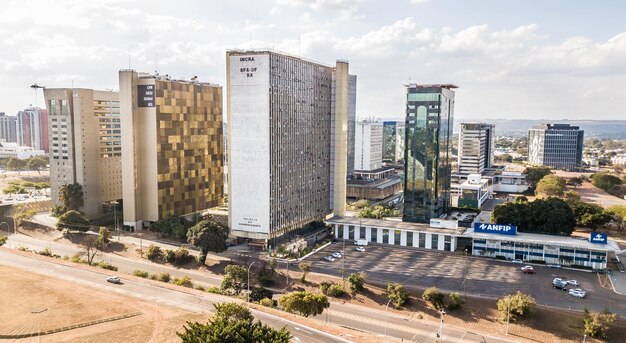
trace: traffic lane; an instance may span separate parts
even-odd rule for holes
[[[331,244],[307,260],[313,263],[313,272],[341,276],[341,269],[344,264],[347,273],[364,271],[368,273],[368,278],[372,281],[383,284],[390,282],[397,282],[424,287],[435,286],[448,291],[466,292],[473,295],[492,297],[498,297],[518,290],[530,294],[541,304],[562,308],[603,310],[607,307],[618,314],[626,313],[626,303],[623,296],[600,286],[596,274],[578,270],[552,269],[539,265],[535,265],[536,274],[525,274],[520,271],[520,265],[505,261],[461,256],[444,252],[390,247],[386,246],[367,246],[365,252],[357,252],[354,245],[345,245],[344,262],[339,259],[333,262],[325,261],[323,257],[342,250],[343,244]],[[564,297],[559,293],[555,294],[552,287],[552,280],[556,277],[579,280],[581,288],[588,290],[586,299],[579,299],[568,295]]]
[[[99,289],[106,289],[118,293],[137,298],[171,306],[194,312],[212,312],[214,308],[213,304],[221,302],[234,302],[234,299],[209,293],[192,294],[164,287],[160,287],[151,283],[129,278],[122,278],[122,284],[113,284],[106,281],[108,275],[107,271],[77,269],[69,266],[25,256],[12,254],[0,250],[0,263],[14,267],[78,283],[90,287],[95,287]],[[273,327],[279,329],[286,325],[294,334],[307,338],[303,342],[346,342],[344,340],[297,323],[292,322],[266,313],[251,309],[255,317]]]

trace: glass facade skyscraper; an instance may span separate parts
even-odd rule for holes
[[[405,168],[403,221],[428,223],[431,218],[437,218],[446,213],[451,204],[450,188],[451,166],[451,137],[453,128],[454,108],[454,85],[448,84],[424,85],[409,84],[407,90],[406,122],[404,161]]]

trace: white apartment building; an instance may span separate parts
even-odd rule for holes
[[[383,122],[371,120],[363,120],[356,123],[355,138],[355,170],[362,171],[371,171],[382,167],[383,149]]]

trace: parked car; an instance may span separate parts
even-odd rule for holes
[[[580,289],[572,289],[567,293],[570,295],[581,299],[585,297],[586,296],[586,292],[584,290]]]
[[[360,252],[365,252],[365,248],[361,246],[358,247],[354,249],[357,251]]]
[[[113,283],[116,284],[121,284],[121,279],[118,277],[114,277],[112,276],[107,278],[107,282]]]
[[[554,288],[557,289],[564,291],[568,290],[567,289],[566,287],[568,286],[567,282],[559,278],[555,278],[552,283]]]
[[[330,262],[336,261],[334,260],[336,259],[332,257],[334,256],[327,256],[325,257],[324,258],[324,259]]]
[[[367,239],[359,239],[355,240],[354,244],[360,246],[367,246],[368,244],[368,243]]]
[[[561,268],[561,265],[557,264],[548,264],[547,266],[548,268],[559,269]]]
[[[332,254],[332,257],[337,258],[342,258],[342,254],[340,252],[336,252]]]
[[[576,280],[567,280],[566,282],[570,285],[575,286],[579,286],[579,282]]]
[[[520,259],[514,259],[510,261],[514,264],[523,264],[523,261]]]
[[[524,266],[519,269],[526,274],[534,274],[535,272],[533,267],[528,265]]]

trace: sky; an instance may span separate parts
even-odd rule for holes
[[[159,73],[187,79],[197,75],[199,80],[225,85],[225,53],[227,49],[270,48],[332,65],[336,59],[349,60],[351,73],[357,75],[357,117],[402,118],[405,106],[405,83],[452,83],[457,85],[455,120],[506,119],[626,119],[626,1],[532,0],[252,0],[227,1],[59,0],[52,1],[3,0],[0,12],[0,111],[11,115],[30,105],[44,106],[43,93],[29,88],[34,83],[51,88],[64,87],[118,89],[118,71],[129,67],[138,71]]]

